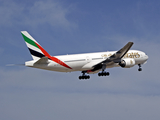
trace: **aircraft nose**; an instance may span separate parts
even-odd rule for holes
[[[145,56],[145,57],[147,61],[149,57],[146,55]]]

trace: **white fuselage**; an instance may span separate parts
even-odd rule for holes
[[[25,63],[26,66],[31,67],[43,69],[48,70],[62,72],[82,71],[94,69],[92,67],[97,64],[103,61],[107,58],[111,56],[112,55],[118,51],[112,51],[108,52],[99,52],[95,53],[77,54],[68,55],[54,56],[60,60],[59,62],[63,62],[69,66],[70,68],[65,67],[58,63],[51,60],[48,61],[48,64],[33,64],[36,62],[35,60],[29,61]],[[135,60],[135,65],[139,64],[143,64],[147,61],[148,57],[144,52],[136,50],[129,50],[126,54],[122,59],[124,59],[131,58]],[[106,66],[106,68],[119,67],[120,67],[118,63],[116,63]],[[98,71],[100,71],[99,69]]]

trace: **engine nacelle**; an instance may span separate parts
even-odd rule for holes
[[[122,59],[122,61],[118,64],[122,67],[125,68],[129,68],[134,66],[135,64],[135,60],[131,58],[126,58],[128,59]]]

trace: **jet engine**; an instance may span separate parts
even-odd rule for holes
[[[131,58],[126,58],[128,59],[122,59],[120,63],[119,61],[119,65],[123,68],[129,68],[134,66],[135,64],[135,60]]]

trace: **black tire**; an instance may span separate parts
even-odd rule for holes
[[[108,76],[111,74],[108,72],[105,74]]]
[[[104,76],[107,76],[107,73],[105,71]]]
[[[142,68],[139,68],[138,71],[142,71]]]
[[[98,73],[98,76],[101,76],[101,73]]]

